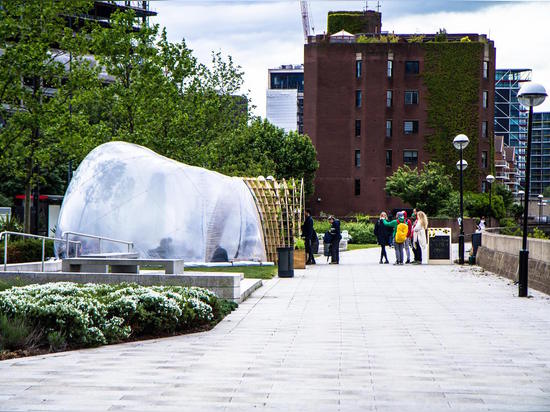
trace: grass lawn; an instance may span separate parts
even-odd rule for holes
[[[379,246],[376,244],[348,244],[348,249],[346,250],[353,250],[362,249],[375,248]]]
[[[244,266],[242,267],[217,267],[207,268],[203,267],[195,268],[191,268],[187,269],[188,271],[211,272],[233,272],[244,273],[245,278],[249,278],[270,279],[276,275],[277,275],[277,266]]]
[[[7,280],[8,279],[2,279],[0,274],[0,291],[2,291],[10,288],[14,286],[23,286],[28,284],[19,278]]]

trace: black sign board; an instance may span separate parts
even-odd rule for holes
[[[451,260],[450,251],[450,246],[451,237],[448,235],[437,235],[429,237],[429,260]]]

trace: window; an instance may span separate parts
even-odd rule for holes
[[[487,182],[486,181],[482,181],[481,184],[481,191],[482,193],[486,193],[487,189],[486,190],[487,184]]]
[[[360,179],[355,179],[354,184],[354,192],[355,196],[359,196],[360,194]]]
[[[356,90],[355,101],[356,107],[359,108],[361,107],[362,103],[362,91],[360,90]]]
[[[361,135],[361,120],[355,120],[355,135],[356,137],[360,137]]]
[[[388,138],[392,137],[392,120],[387,120],[386,123],[386,137]]]
[[[418,104],[418,91],[405,91],[405,105],[409,105]]]
[[[418,121],[414,120],[410,121],[404,121],[404,134],[414,134],[418,133]]]
[[[392,150],[386,150],[386,166],[391,167],[392,165]]]
[[[405,73],[408,74],[418,74],[419,72],[419,62],[417,61],[406,61],[405,64]]]
[[[386,106],[389,108],[393,106],[392,105],[393,94],[392,90],[387,90],[386,102]]]
[[[361,165],[361,159],[360,150],[355,150],[355,167],[358,167],[358,169]]]
[[[487,121],[483,121],[482,124],[482,130],[481,134],[482,138],[487,138],[488,136],[488,123]]]
[[[356,78],[361,78],[362,72],[362,62],[361,60],[357,60],[356,63]]]
[[[388,78],[392,78],[393,72],[393,62],[392,60],[388,60],[387,63],[387,76]]]
[[[488,152],[483,150],[481,159],[482,167],[482,168],[487,169],[488,165]]]
[[[484,90],[483,93],[483,108],[487,108],[488,106],[488,91]]]
[[[405,150],[403,153],[403,161],[405,164],[412,165],[417,165],[418,161],[418,153],[417,151],[409,150]]]
[[[489,62],[484,60],[483,64],[483,78],[485,79],[489,78],[488,77]]]

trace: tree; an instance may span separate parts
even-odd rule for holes
[[[67,53],[82,53],[76,47],[82,44],[74,38],[85,38],[75,35],[66,25],[64,16],[81,14],[89,9],[91,2],[86,0],[44,2],[37,0],[14,0],[2,3],[0,10],[0,48],[3,52],[0,57],[0,117],[6,120],[6,126],[0,129],[0,173],[8,173],[25,191],[25,204],[24,227],[25,232],[30,232],[30,203],[32,186],[44,180],[41,177],[44,171],[53,169],[63,156],[62,147],[67,146],[62,142],[68,135],[57,133],[55,126],[64,123],[60,120],[65,114],[65,105],[70,97],[71,77],[67,77],[67,68],[64,62]],[[88,64],[83,61],[74,61],[75,66]]]
[[[493,195],[491,201],[491,205],[490,205],[488,193],[481,193],[465,192],[463,200],[464,215],[471,217],[491,216],[492,218],[501,219],[506,216],[506,211],[502,197],[499,195]],[[456,218],[460,216],[459,192],[453,191],[443,206],[440,210],[440,214],[451,217]]]
[[[424,211],[429,215],[436,215],[447,199],[452,189],[450,177],[445,174],[445,167],[439,163],[433,162],[426,163],[421,171],[416,168],[412,169],[407,165],[400,167],[390,176],[386,179],[386,191],[389,195],[398,197],[404,202],[412,206]]]

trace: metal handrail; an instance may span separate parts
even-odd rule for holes
[[[48,240],[56,241],[56,239],[48,237],[18,232],[6,231],[2,231],[4,232],[0,232],[0,243],[3,236],[4,238],[4,272],[8,271],[7,270],[7,253],[8,239],[9,235],[20,236],[22,237],[42,239],[42,257],[41,264],[42,272],[44,272],[45,264],[45,241]],[[69,242],[80,245],[82,243],[79,241],[71,241]],[[78,246],[75,251],[75,256],[78,257]]]
[[[63,233],[63,237],[64,235],[67,249],[68,251],[69,241],[69,235],[84,237],[98,240],[99,248],[99,254],[101,251],[102,241],[106,241],[115,243],[126,244],[128,248],[128,254],[132,251],[134,247],[134,242],[117,239],[114,239],[102,236],[92,235],[78,232],[68,231]]]

